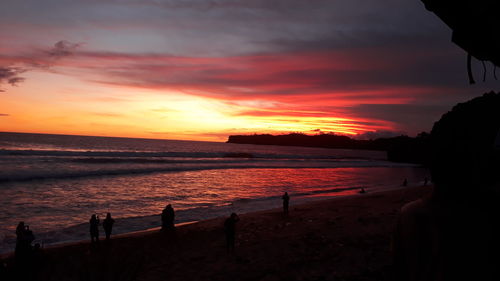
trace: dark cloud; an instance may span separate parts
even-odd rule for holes
[[[389,46],[398,52],[397,48],[403,48],[407,51],[410,49],[426,49],[439,47],[449,49],[453,48],[449,43],[447,38],[443,38],[442,34],[431,31],[427,33],[421,32],[413,32],[396,29],[378,30],[364,29],[354,30],[340,30],[333,28],[331,31],[325,31],[324,36],[315,38],[303,38],[299,37],[293,38],[276,38],[265,41],[253,41],[254,43],[265,45],[274,50],[291,51],[311,51],[336,50],[358,48],[381,48]],[[433,44],[429,45],[430,41]]]
[[[11,67],[7,66],[8,67],[1,67],[0,65],[0,85],[4,83],[7,83],[13,86],[17,86],[20,83],[24,81],[24,78],[20,77],[19,75],[27,70],[24,69],[15,67]]]
[[[58,60],[64,57],[70,56],[74,54],[77,48],[82,45],[79,43],[72,43],[66,40],[62,40],[55,43],[53,48],[49,50],[35,51],[31,54],[27,54],[14,56],[8,56],[6,55],[0,56],[0,63],[5,62],[16,65],[20,65],[23,67],[0,66],[0,85],[6,83],[12,86],[16,86],[25,81],[25,78],[21,77],[20,74],[34,69],[47,69],[56,64]],[[5,92],[5,90],[0,90],[0,92]]]
[[[172,8],[206,9],[227,8],[240,8],[264,10],[271,10],[282,11],[288,9],[302,8],[305,9],[310,8],[310,2],[299,0],[255,0],[251,1],[239,0],[144,0],[131,0],[125,1],[109,0],[112,2],[119,2],[123,3],[125,2],[130,4],[134,3],[139,4],[154,5],[159,7]],[[327,3],[329,0],[315,0],[314,4],[319,5]]]
[[[388,121],[393,122],[396,126],[395,130],[411,135],[414,135],[422,131],[430,131],[433,125],[442,115],[444,113],[451,109],[451,106],[447,105],[432,105],[410,104],[363,104],[347,109],[350,114],[357,117]]]
[[[17,84],[22,82],[26,79],[22,77],[14,77],[9,79],[8,78],[8,83],[14,86],[15,86],[19,85]]]
[[[83,33],[93,46],[103,46],[109,50],[128,50],[132,49],[136,52],[158,52],[160,47],[162,52],[191,56],[213,54],[230,55],[278,51],[283,48],[296,50],[327,49],[355,46],[386,46],[394,42],[408,46],[414,43],[424,45],[441,36],[445,26],[433,15],[426,11],[420,0],[385,0],[382,5],[379,0],[342,0],[338,1],[326,0],[195,0],[105,0],[73,1],[70,6],[63,0],[38,1],[34,0],[19,1],[15,0],[2,0],[0,6],[0,23],[4,21],[9,24],[19,22],[31,29],[67,31],[68,37]],[[154,34],[154,40],[150,40],[150,34]],[[5,9],[2,15],[2,4]]]
[[[0,117],[5,117],[10,116],[10,114],[6,114],[0,113]]]
[[[252,110],[250,111],[242,111],[237,113],[236,115],[241,116],[245,116],[268,117],[287,116],[296,117],[333,117],[331,112],[311,112],[291,111],[287,111],[281,110],[277,111],[273,110]]]
[[[402,89],[419,88],[439,88],[448,90],[462,88],[466,83],[466,70],[457,59],[457,53],[449,50],[445,52],[432,52],[426,49],[411,51],[411,56],[405,51],[354,49],[346,52],[289,53],[217,58],[200,58],[161,56],[154,57],[107,53],[81,53],[86,59],[96,61],[101,60],[103,64],[112,63],[110,67],[97,68],[92,71],[104,74],[101,82],[150,88],[167,88],[179,90],[188,89],[202,89],[202,95],[234,97],[263,96],[285,96],[309,94],[341,94],[352,93],[352,98],[362,99],[362,91],[378,91],[379,96],[388,89],[400,89],[400,96],[405,94]]]
[[[68,41],[64,40],[61,40],[54,44],[54,47],[48,51],[47,50],[47,54],[51,57],[53,57],[58,58],[73,55],[77,48],[81,46],[81,43],[72,43]]]

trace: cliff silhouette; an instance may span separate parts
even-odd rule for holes
[[[452,29],[452,42],[453,42],[467,52],[467,66],[470,84],[475,83],[471,68],[471,58],[473,57],[483,62],[484,71],[483,80],[485,80],[486,70],[484,63],[486,61],[491,62],[494,66],[493,74],[496,80],[496,67],[500,65],[500,17],[498,13],[500,10],[500,1],[496,0],[465,0],[461,1],[449,0],[421,0],[425,5],[426,9],[434,13],[445,23]]]
[[[447,117],[449,113],[443,114],[442,120],[435,123],[432,133],[434,135],[439,135],[441,139],[447,139],[436,151],[436,144],[429,133],[423,132],[414,137],[404,136],[406,135],[388,138],[380,138],[372,140],[357,140],[346,136],[331,134],[308,135],[301,133],[294,133],[282,135],[259,134],[249,135],[235,135],[229,136],[227,143],[266,145],[296,146],[344,149],[353,149],[386,151],[388,160],[396,162],[403,162],[427,165],[432,162],[436,155],[443,152],[456,138],[468,132],[462,132],[461,124],[466,124],[472,120],[470,113],[464,113],[459,109],[471,107],[475,109],[473,116],[480,116],[484,113],[481,109],[497,106],[500,102],[500,94],[493,91],[463,103],[459,103],[452,108],[457,112],[454,118],[458,119],[455,130],[451,132],[441,130],[442,123],[450,122]],[[473,125],[476,129],[475,133],[478,137],[474,145],[475,150],[480,151],[491,148],[487,144],[495,140],[495,146],[500,148],[500,132],[496,135],[488,135],[485,141],[483,132],[495,124],[500,119],[500,111],[489,110],[497,113],[484,119],[490,121]],[[441,158],[446,159],[455,159],[455,157],[465,157],[462,155],[450,155]],[[500,158],[499,151],[492,151],[490,154]],[[430,149],[432,144],[435,149]]]
[[[417,137],[401,136],[389,138],[381,138],[373,140],[357,140],[346,136],[331,134],[308,135],[301,133],[292,133],[283,135],[260,134],[248,135],[235,135],[229,136],[227,143],[266,145],[295,146],[346,149],[377,150],[387,152],[388,160],[396,162],[404,162],[411,163],[426,164],[427,160],[429,140],[429,133],[420,133]]]

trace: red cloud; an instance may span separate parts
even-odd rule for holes
[[[61,41],[48,51],[38,51],[20,56],[0,56],[0,65],[20,65],[24,67],[51,67],[51,71],[68,73],[93,82],[123,86],[174,90],[190,94],[216,99],[235,106],[236,115],[243,116],[295,119],[302,117],[325,118],[316,125],[326,126],[338,117],[347,117],[353,120],[342,125],[353,129],[376,130],[391,130],[399,117],[387,116],[383,110],[368,116],[358,109],[367,104],[403,104],[424,96],[434,97],[436,93],[452,93],[459,88],[456,84],[459,80],[438,72],[449,63],[450,55],[433,53],[424,48],[412,50],[411,56],[404,52],[384,49],[339,49],[330,51],[302,52],[295,51],[254,55],[219,57],[187,57],[158,54],[133,54],[79,50],[79,45]]]

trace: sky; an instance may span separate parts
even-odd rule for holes
[[[483,68],[481,62],[473,60],[473,68],[477,85],[468,85],[465,52],[451,42],[451,30],[432,13],[426,10],[420,0],[100,0],[1,0],[0,5],[0,131],[197,140],[225,141],[229,135],[238,134],[300,132],[314,134],[321,132],[343,134],[359,138],[370,138],[403,134],[413,135],[431,129],[434,122],[454,105],[492,90],[498,90],[500,83],[494,79],[492,65],[486,64],[486,82],[482,82]]]

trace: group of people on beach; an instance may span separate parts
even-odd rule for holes
[[[223,226],[226,240],[226,247],[228,252],[234,252],[235,247],[236,235],[236,224],[240,219],[238,215],[233,212],[224,222]],[[161,231],[170,231],[175,229],[175,225],[174,223],[175,217],[175,213],[173,208],[171,204],[168,204],[163,210],[161,214],[161,220],[162,222]],[[290,197],[286,191],[282,197],[283,203],[283,213],[287,216],[289,212],[289,205]]]
[[[98,243],[99,241],[99,228],[100,220],[98,215],[94,214],[93,214],[90,219],[89,221],[90,229],[91,243]],[[107,240],[109,240],[111,235],[113,226],[115,221],[111,216],[111,213],[108,212],[105,219],[103,221],[103,228],[105,233],[106,239]]]
[[[237,214],[233,212],[224,222],[224,234],[225,232],[227,252],[234,251],[235,246],[236,230],[236,223],[240,220]],[[175,217],[175,212],[171,204],[168,204],[163,210],[161,214],[161,222],[162,222],[160,231],[167,233],[170,233],[175,230],[175,223],[174,225]]]
[[[15,253],[16,257],[22,256],[29,252],[33,252],[34,248],[31,244],[35,239],[33,232],[29,228],[22,220],[16,228],[16,246]],[[239,220],[239,216],[233,212],[224,222],[224,231],[226,239],[227,251],[234,251],[235,240],[236,236],[236,224]],[[161,217],[161,231],[170,231],[175,230],[175,212],[171,204],[169,204],[162,210]],[[99,243],[99,227],[101,222],[98,215],[96,214],[92,214],[89,223],[89,229],[91,240],[91,244]],[[110,240],[115,220],[112,218],[111,213],[108,212],[105,219],[101,223],[105,233],[106,240]],[[283,203],[283,213],[287,216],[289,212],[289,205],[290,197],[286,191],[282,197]],[[34,247],[39,249],[40,245]]]
[[[20,222],[16,229],[16,256],[20,256],[33,250],[38,245],[33,246],[31,245],[35,238],[33,233],[24,222]],[[239,220],[239,216],[234,212],[224,221],[224,230],[226,241],[228,251],[234,251],[234,246],[236,234],[236,224]],[[175,212],[171,204],[169,204],[162,210],[161,217],[161,231],[175,230]],[[101,222],[97,214],[92,214],[89,223],[89,229],[91,241],[92,244],[99,243],[99,227]],[[110,240],[115,221],[108,211],[105,218],[102,222],[102,226],[104,230],[106,240]],[[290,197],[286,191],[281,197],[283,205],[283,214],[288,217],[289,211],[289,205]],[[359,193],[366,193],[365,189],[361,187]],[[404,179],[403,185],[407,186],[407,179]],[[425,185],[427,185],[427,177],[425,180]]]
[[[39,251],[41,246],[38,242],[33,246],[32,244],[35,239],[35,237],[33,232],[27,224],[26,226],[24,221],[21,221],[16,228],[16,237],[15,256],[19,258],[28,256],[34,252]],[[91,243],[99,243],[99,230],[100,220],[98,215],[93,214],[89,220]],[[110,213],[108,212],[105,218],[102,223],[106,238],[106,240],[109,240],[111,236],[112,230],[115,220],[112,218]]]

